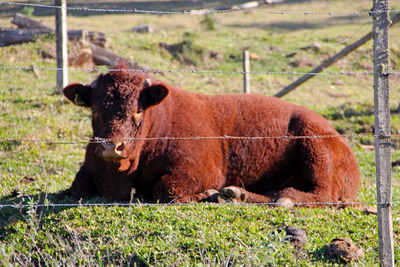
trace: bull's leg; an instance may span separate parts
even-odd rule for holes
[[[178,203],[196,202],[209,201],[212,197],[215,191],[209,191],[209,189],[219,189],[225,183],[225,177],[221,171],[222,167],[215,165],[208,166],[201,168],[197,167],[200,165],[195,161],[189,161],[188,158],[184,158],[179,162],[184,166],[177,166],[173,168],[173,172],[162,176],[153,188],[153,198],[157,201],[167,203],[171,202]]]
[[[302,205],[305,206],[320,206],[335,202],[353,200],[359,185],[359,178],[358,165],[350,147],[343,138],[306,138],[297,140],[296,158],[295,166],[297,166],[293,174],[298,177],[290,183],[286,184],[286,188],[280,190],[274,194],[274,199],[276,203],[282,206]],[[335,131],[331,131],[328,126],[318,125],[305,118],[292,119],[289,129],[294,136],[331,135],[337,135]]]
[[[167,191],[172,191],[170,187],[169,189],[165,188],[160,189],[162,188],[160,186],[156,186],[155,190],[153,192],[153,196],[154,200],[158,202],[159,201],[163,203],[182,203],[197,202],[201,202],[207,200],[209,196],[206,191],[199,192],[195,193],[188,192],[184,190],[179,190],[174,189],[173,192],[165,192]]]
[[[356,190],[358,189],[359,179],[358,166],[349,146],[342,139],[333,138],[331,139],[306,139],[298,141],[300,148],[298,158],[300,159],[298,172],[299,176],[296,184],[288,184],[287,187],[277,192],[274,196],[276,203],[285,206],[297,205],[308,206],[323,206],[341,201],[354,200]],[[346,193],[349,187],[352,190],[353,194]],[[311,135],[311,132],[306,132],[305,135]]]
[[[217,202],[223,203],[227,202],[238,203],[242,202],[253,203],[270,203],[273,201],[272,197],[255,193],[250,192],[242,188],[235,186],[229,186],[221,189],[217,198]]]
[[[296,205],[297,206],[313,207],[318,206],[325,206],[339,201],[333,197],[331,193],[325,190],[317,190],[309,192],[304,192],[291,187],[280,190],[277,194],[276,202],[278,206],[283,206],[288,207]]]
[[[234,186],[228,186],[230,187],[225,187],[218,191],[214,189],[209,189],[205,191],[197,193],[189,194],[182,194],[172,199],[169,196],[169,202],[179,203],[196,202],[200,202],[204,201],[208,202],[227,203],[239,203],[243,202],[254,203],[268,203],[272,202],[272,198],[268,196],[263,195],[250,192],[242,188]]]
[[[230,186],[223,188],[219,191],[217,196],[212,200],[208,199],[210,202],[229,203],[239,203],[243,202],[250,203],[267,203],[277,207],[291,207],[295,205],[309,206],[320,206],[325,205],[332,202],[332,200],[327,192],[304,192],[291,187],[277,192],[273,196],[257,194],[257,193],[250,192],[242,188],[234,186]]]
[[[152,197],[153,201],[157,202],[166,203],[177,203],[200,202],[206,200],[208,196],[204,190],[198,190],[196,187],[194,182],[187,184],[180,185],[176,182],[182,181],[181,179],[177,179],[176,176],[166,175],[162,177],[160,181],[156,182],[152,191]]]
[[[181,203],[196,202],[200,202],[205,201],[208,197],[206,192],[199,192],[201,193],[188,194],[180,197],[176,199],[175,203]]]

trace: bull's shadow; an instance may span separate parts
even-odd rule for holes
[[[0,199],[0,241],[8,234],[7,226],[18,221],[28,222],[32,218],[32,213],[39,219],[51,214],[56,214],[68,209],[81,206],[101,205],[114,204],[114,202],[110,202],[103,198],[97,197],[83,200],[79,200],[66,196],[61,195],[61,192],[53,193],[45,193],[45,192],[33,195],[20,195],[16,192],[14,192],[9,195],[5,196]]]
[[[16,231],[11,227],[7,227],[21,220],[28,225],[34,225],[40,228],[45,220],[41,220],[49,216],[47,215],[57,214],[63,211],[74,207],[100,205],[105,204],[110,204],[114,206],[119,204],[109,202],[102,198],[98,197],[79,201],[70,197],[61,196],[59,191],[58,193],[41,193],[33,195],[29,195],[19,196],[13,193],[0,199],[0,243],[7,238],[7,236],[11,235]],[[136,254],[123,256],[123,262],[119,254],[113,254],[102,262],[108,265],[118,263],[117,265],[130,266],[151,266],[143,258]],[[32,260],[32,266],[48,265],[49,262]]]

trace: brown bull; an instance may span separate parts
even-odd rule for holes
[[[243,200],[249,202],[274,202],[278,205],[288,206],[298,203],[353,201],[360,184],[360,179],[356,159],[350,147],[342,137],[324,138],[294,138],[290,137],[338,135],[326,119],[316,113],[305,108],[270,97],[258,95],[207,95],[185,91],[156,80],[151,80],[141,74],[125,71],[113,71],[98,77],[91,85],[71,84],[64,89],[65,96],[77,105],[92,108],[93,137],[100,142],[91,142],[87,147],[84,163],[67,193],[77,198],[99,196],[118,201],[129,200],[132,187],[136,192],[136,196],[147,201],[182,202],[209,200],[211,192],[219,192],[219,199]],[[287,136],[290,138],[250,138],[255,137],[275,137]],[[245,138],[227,138],[232,136]]]

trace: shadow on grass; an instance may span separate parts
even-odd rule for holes
[[[9,225],[18,221],[27,221],[27,214],[34,212],[43,216],[50,214],[58,213],[66,209],[87,205],[93,203],[107,203],[104,199],[96,198],[83,201],[79,201],[70,197],[60,197],[60,193],[42,193],[34,195],[20,195],[15,191],[9,195],[5,196],[0,199],[0,241],[1,239],[5,228]]]
[[[342,25],[346,25],[357,24],[361,25],[367,21],[361,17],[341,16],[336,17],[330,17],[322,19],[321,18],[316,21],[282,21],[266,23],[252,23],[232,24],[225,25],[234,28],[255,28],[272,31],[280,31],[287,32],[301,30],[306,30],[319,29],[333,26]]]
[[[372,105],[364,104],[353,106],[348,103],[344,104],[337,107],[331,107],[328,111],[323,114],[326,117],[330,120],[339,120],[345,118],[368,116],[370,116],[374,115],[374,106]],[[389,110],[392,115],[400,113],[400,105],[398,108],[393,109]]]
[[[22,222],[31,228],[42,229],[44,225],[49,223],[46,217],[53,214],[57,214],[68,209],[80,207],[88,207],[99,206],[103,204],[113,206],[119,206],[115,203],[106,201],[105,199],[98,197],[81,201],[68,197],[60,196],[61,192],[55,193],[41,193],[34,195],[26,195],[20,196],[15,192],[0,199],[0,242],[9,242],[7,237],[11,237],[20,235],[12,225]],[[140,255],[135,253],[128,255],[121,252],[116,252],[107,255],[100,260],[105,264],[116,264],[126,266],[150,266],[148,262]],[[65,241],[65,237],[61,238],[67,243],[62,243],[66,246],[71,243],[71,248],[76,241],[76,237],[70,235]],[[44,258],[33,258],[34,266],[47,265]],[[36,247],[37,251],[44,248]]]
[[[323,114],[324,116],[330,120],[339,120],[353,117],[357,117],[370,116],[374,115],[374,107],[370,105],[361,105],[353,106],[348,103],[343,104],[337,107],[332,107],[328,109],[328,111]]]
[[[32,220],[32,214],[40,219],[47,216],[47,215],[59,213],[67,209],[79,207],[90,206],[105,204],[113,204],[99,197],[79,201],[70,197],[65,197],[60,195],[61,192],[55,193],[41,193],[34,195],[18,195],[18,192],[15,191],[9,195],[5,196],[0,199],[0,241],[7,235],[10,234],[10,230],[7,230],[8,226],[17,222],[20,221],[28,223]]]
[[[341,134],[355,134],[360,136],[356,137],[357,142],[364,145],[373,145],[375,141],[374,140],[375,125],[374,105],[360,104],[354,105],[347,103],[339,106],[329,108],[321,112],[322,115],[331,122],[335,129]],[[399,113],[399,109],[393,109],[390,111],[393,122],[391,125],[391,134],[396,135],[400,134],[400,125],[397,118]],[[393,137],[391,141],[392,148],[397,150],[400,146],[400,138]]]

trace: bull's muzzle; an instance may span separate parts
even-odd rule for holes
[[[106,161],[114,162],[126,158],[125,151],[125,147],[124,143],[120,142],[116,142],[110,141],[112,142],[105,142],[101,143],[101,146],[103,150],[99,154],[100,158],[101,157]]]

